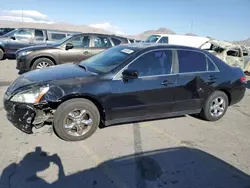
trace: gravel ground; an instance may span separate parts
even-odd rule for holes
[[[81,142],[67,142],[60,140],[49,126],[44,127],[32,135],[27,135],[14,128],[5,117],[2,100],[0,100],[0,173],[0,188],[21,188],[58,187],[111,188],[115,187],[124,188],[141,188],[170,187],[211,188],[220,187],[250,188],[250,142],[249,138],[250,132],[250,90],[248,89],[244,99],[238,104],[230,107],[224,118],[217,122],[206,122],[191,116],[186,116],[161,120],[115,126],[100,129],[90,138]],[[6,60],[0,62],[1,71],[0,82],[0,97],[2,98],[7,86],[18,76],[14,61]],[[247,86],[250,88],[250,81]]]

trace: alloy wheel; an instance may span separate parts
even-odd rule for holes
[[[87,133],[90,129],[93,122],[92,116],[91,115],[87,110],[83,109],[74,109],[74,110],[68,113],[68,115],[65,120],[64,128],[68,135],[79,137]]]
[[[224,113],[226,106],[225,100],[221,97],[218,97],[214,99],[211,104],[210,108],[210,112],[213,117],[218,117],[222,115]]]
[[[40,62],[37,66],[36,68],[38,69],[45,68],[50,66],[48,62]]]

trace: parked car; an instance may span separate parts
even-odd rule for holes
[[[0,36],[4,35],[11,31],[15,29],[16,28],[0,28]]]
[[[130,43],[136,43],[136,40],[134,39],[129,39]]]
[[[179,45],[193,47],[199,48],[198,47],[211,39],[207,38],[209,37],[190,36],[186,35],[165,34],[157,34],[149,36],[145,42],[150,43],[163,43],[168,44]]]
[[[239,67],[245,72],[250,72],[250,51],[247,47],[240,45],[227,42],[223,41],[213,40],[209,40],[200,46],[199,48],[206,50],[213,54],[231,66],[235,66]]]
[[[104,50],[109,48],[123,43],[128,43],[126,38],[110,35],[94,33],[85,33],[81,34],[72,35],[63,39],[62,41],[55,44],[29,47],[21,49],[16,53],[17,64],[16,68],[22,73],[32,70],[43,68],[64,63],[67,63],[84,60]]]
[[[102,52],[79,63],[59,65],[29,72],[18,77],[8,88],[4,96],[4,107],[7,112],[8,119],[19,129],[31,135],[33,127],[39,128],[51,120],[55,131],[63,140],[74,141],[86,139],[94,133],[99,125],[108,125],[167,117],[188,114],[199,114],[208,121],[216,121],[223,117],[227,110],[228,106],[238,103],[244,96],[246,89],[246,78],[242,70],[237,67],[231,67],[215,56],[208,52],[200,49],[182,46],[149,44],[144,43],[140,44],[126,44],[113,47]]]
[[[144,41],[141,40],[136,40],[136,43],[140,43]]]
[[[32,46],[44,44],[49,44],[60,40],[71,34],[80,33],[78,32],[61,31],[53,30],[40,29],[30,28],[18,28],[20,29],[15,29],[0,37],[0,61],[4,58],[15,59],[15,54],[18,49],[30,46]]]

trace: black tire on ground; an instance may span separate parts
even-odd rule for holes
[[[214,91],[208,98],[204,105],[202,110],[200,114],[200,116],[204,119],[208,121],[216,121],[222,118],[226,112],[228,107],[228,98],[226,94],[224,92],[220,91]],[[225,102],[225,107],[223,113],[219,116],[218,117],[212,116],[212,114],[210,112],[210,108],[213,100],[214,100],[219,97],[222,98]]]
[[[38,66],[44,64],[49,65],[47,66],[51,66],[55,65],[54,62],[47,58],[39,58],[36,60],[35,61],[31,67],[31,71],[32,70],[38,69]]]
[[[96,131],[99,126],[100,122],[100,114],[98,109],[95,105],[95,104],[90,101],[86,99],[82,99],[78,98],[76,99],[71,99],[59,105],[54,116],[54,130],[57,135],[62,139],[68,141],[77,141],[84,140],[91,136]],[[73,136],[67,133],[64,127],[65,123],[65,120],[70,112],[75,109],[79,109],[77,108],[81,108],[86,110],[91,114],[93,122],[88,132],[81,136]]]
[[[0,60],[3,60],[4,58],[4,52],[0,47]]]

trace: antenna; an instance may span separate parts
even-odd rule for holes
[[[22,24],[23,22],[23,7],[22,9]]]
[[[191,24],[190,33],[194,32],[193,31],[193,21],[192,19]]]

